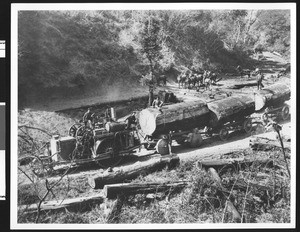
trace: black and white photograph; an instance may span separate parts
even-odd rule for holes
[[[159,229],[295,228],[296,184],[296,3],[99,3],[55,4],[11,3],[11,148],[10,224],[12,229]]]

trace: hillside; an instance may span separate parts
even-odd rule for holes
[[[58,104],[61,99],[72,99],[80,101],[80,99],[92,99],[97,96],[108,96],[114,99],[121,92],[125,92],[129,89],[135,89],[135,95],[140,93],[139,87],[143,76],[148,75],[151,70],[154,76],[165,74],[171,79],[178,75],[180,71],[187,68],[195,70],[206,69],[219,72],[221,75],[227,73],[234,73],[236,66],[240,65],[244,68],[255,69],[256,61],[252,56],[253,52],[262,51],[277,52],[289,60],[289,11],[266,11],[248,10],[206,11],[198,11],[21,11],[18,16],[19,29],[18,40],[18,70],[19,108],[30,107],[43,107],[54,101]],[[148,89],[142,87],[141,92]]]

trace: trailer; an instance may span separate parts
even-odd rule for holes
[[[210,111],[210,124],[209,122],[210,129],[210,133],[218,133],[221,140],[227,140],[229,135],[229,131],[243,130],[247,133],[250,133],[252,129],[252,121],[250,116],[254,111],[254,102],[253,97],[246,95],[240,95],[234,96],[229,97],[213,102],[207,103],[208,108]]]

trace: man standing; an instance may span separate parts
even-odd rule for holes
[[[257,76],[256,79],[257,77],[257,86],[258,90],[262,89],[264,86],[262,83],[262,79],[263,81],[264,76],[260,69],[258,68],[257,67],[255,71]]]
[[[152,107],[157,108],[159,108],[163,105],[163,101],[160,101],[158,97],[156,97],[152,104]]]
[[[83,121],[85,125],[86,126],[92,128],[92,113],[90,108],[89,107],[87,111],[83,116]]]
[[[125,120],[126,124],[126,129],[135,129],[137,121],[136,117],[136,113],[134,112],[132,112],[132,114],[126,118],[128,119]]]

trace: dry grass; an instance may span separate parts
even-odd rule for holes
[[[190,184],[180,192],[174,192],[151,194],[140,194],[133,196],[126,197],[117,218],[109,223],[124,223],[128,224],[145,223],[232,223],[232,216],[229,212],[224,212],[225,201],[222,196],[222,192],[207,172],[201,169],[193,162],[182,162],[178,168],[170,171],[166,169],[146,176],[140,176],[132,182],[145,182],[154,181],[161,182],[176,181],[184,179],[190,181]],[[219,170],[219,174],[222,180],[222,183],[230,193],[230,199],[243,217],[244,222],[251,223],[271,222],[274,223],[286,223],[290,222],[290,182],[286,171],[280,167],[282,160],[281,155],[279,151],[257,153],[249,150],[245,154],[248,156],[252,155],[267,156],[279,155],[275,165],[261,165],[257,163],[244,167],[240,170],[230,169]],[[80,211],[70,211],[64,210],[42,214],[40,219],[42,223],[85,223],[89,224],[100,223],[105,223],[105,215],[103,205],[93,205],[88,210]],[[49,199],[55,199],[72,198],[82,196],[89,196],[100,191],[90,189],[84,177],[70,180],[64,180],[55,188],[53,194],[49,194]],[[31,203],[38,201],[38,199],[33,188],[27,187],[22,187],[19,192],[19,203]],[[20,213],[19,220],[20,223],[28,223],[34,221],[34,217],[22,216]],[[43,189],[43,185],[39,185],[39,190]],[[270,190],[267,192],[264,187]]]

